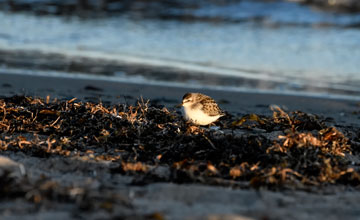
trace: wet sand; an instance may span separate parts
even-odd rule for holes
[[[24,175],[28,176],[31,181],[37,181],[44,176],[49,180],[60,184],[59,188],[72,187],[74,198],[81,193],[81,189],[86,189],[89,193],[89,204],[85,203],[86,199],[82,199],[77,202],[68,203],[64,201],[48,201],[40,205],[27,199],[7,200],[0,201],[0,213],[1,219],[143,219],[300,219],[358,219],[359,215],[360,190],[343,186],[321,189],[317,192],[308,192],[297,190],[281,190],[277,191],[246,189],[233,189],[229,187],[211,186],[196,184],[153,183],[142,186],[136,186],[131,184],[133,177],[111,173],[112,162],[98,162],[85,157],[79,158],[66,157],[42,158],[30,156],[20,152],[13,152],[3,151],[0,160],[0,175],[6,170],[16,179]],[[22,75],[0,74],[0,96],[23,95],[45,97],[50,94],[51,98],[70,99],[74,97],[86,101],[117,103],[127,103],[132,104],[141,96],[152,101],[170,108],[179,103],[182,95],[190,89],[114,82]],[[252,113],[270,115],[269,105],[275,104],[290,110],[299,110],[313,114],[317,114],[334,122],[334,125],[360,127],[360,107],[358,102],[341,100],[294,96],[251,93],[216,91],[196,89],[215,98],[220,104],[222,108],[234,114],[242,115]],[[36,190],[25,194],[30,198],[36,194]]]

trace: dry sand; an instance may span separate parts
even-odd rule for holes
[[[247,190],[192,184],[179,185],[168,183],[160,183],[137,186],[130,185],[132,177],[118,174],[110,174],[112,163],[96,162],[88,158],[45,158],[30,157],[22,153],[2,152],[0,159],[0,172],[8,171],[17,179],[26,174],[30,180],[36,180],[44,176],[58,183],[63,187],[74,187],[85,188],[92,192],[89,200],[98,198],[99,202],[94,205],[94,211],[84,204],[50,201],[40,206],[23,199],[10,200],[4,199],[0,200],[0,219],[128,219],[261,219],[360,219],[360,191],[351,189],[340,188],[332,188],[316,192],[292,191],[274,191],[246,189]],[[60,98],[70,98],[75,97],[85,101],[122,102],[134,103],[139,95],[170,107],[175,106],[189,89],[103,81],[22,75],[0,74],[0,95],[7,96],[21,94],[45,97],[47,95]],[[269,105],[274,104],[285,107],[291,110],[298,110],[333,118],[334,124],[360,127],[359,103],[355,101],[350,101],[294,96],[201,90],[196,90],[212,96],[221,103],[222,108],[240,115],[249,113],[270,114]],[[104,198],[112,200],[110,206]],[[78,194],[74,189],[74,195]]]

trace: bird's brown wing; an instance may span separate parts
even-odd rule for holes
[[[199,102],[202,104],[202,110],[208,114],[210,116],[216,116],[220,114],[220,115],[224,115],[224,113],[219,107],[215,101],[211,98],[209,97],[207,97],[203,99]]]

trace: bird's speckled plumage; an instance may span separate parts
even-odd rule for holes
[[[187,93],[183,96],[183,100],[182,104],[184,111],[185,115],[185,119],[186,119],[198,125],[207,125],[215,121],[219,118],[225,115],[223,111],[222,111],[214,100],[210,97],[206,95],[199,93]]]

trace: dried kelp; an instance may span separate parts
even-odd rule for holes
[[[99,103],[79,102],[75,99],[64,101],[16,96],[0,100],[0,151],[20,151],[32,156],[41,157],[80,157],[98,161],[113,161],[112,173],[135,175],[134,184],[143,184],[159,181],[168,181],[180,183],[198,182],[208,184],[246,187],[289,188],[305,188],[311,186],[346,185],[355,187],[360,185],[359,165],[350,158],[359,158],[358,137],[346,137],[340,129],[329,124],[317,116],[301,112],[287,113],[278,107],[272,106],[273,117],[250,114],[239,119],[234,116],[228,116],[219,123],[220,129],[212,129],[205,127],[194,127],[186,123],[180,115],[165,108],[158,108],[140,99],[137,104],[128,106],[123,104],[108,106]],[[354,127],[351,133],[360,133]]]

